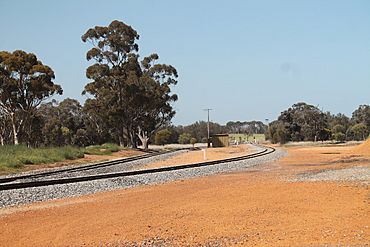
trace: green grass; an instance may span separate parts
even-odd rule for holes
[[[85,154],[102,155],[108,155],[114,152],[117,152],[124,149],[116,144],[108,143],[105,144],[99,145],[95,145],[89,146],[85,148]]]
[[[41,164],[56,162],[66,160],[71,160],[84,157],[84,149],[69,146],[61,147],[39,148],[29,148],[25,146],[21,145],[15,146],[10,145],[8,146],[0,146],[0,171],[6,171],[18,169],[22,168],[26,165]]]
[[[84,154],[105,155],[122,150],[122,148],[116,144],[106,143],[108,144],[90,146],[83,148],[69,146],[61,147],[29,148],[23,145],[13,146],[15,145],[0,146],[0,173],[6,173],[19,171],[28,166],[38,164],[44,164],[58,162],[66,160],[72,160],[84,157]]]
[[[265,135],[263,134],[255,134],[247,136],[248,135],[242,134],[229,134],[229,137],[231,141],[235,140],[240,141],[254,141],[254,136],[257,141],[265,141]]]

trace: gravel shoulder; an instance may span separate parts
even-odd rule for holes
[[[370,185],[370,153],[365,155],[354,152],[355,148],[348,146],[340,146],[336,147],[289,147],[289,155],[281,161],[284,169],[284,180],[291,182],[325,182],[348,183],[366,186]],[[311,153],[315,153],[314,157]]]
[[[242,144],[237,146],[232,146],[220,148],[204,148],[200,150],[184,153],[180,155],[174,156],[168,159],[158,161],[145,166],[145,169],[163,167],[178,165],[187,164],[197,163],[206,161],[210,161],[223,159],[232,158],[249,154],[260,151],[260,149],[254,146],[247,144]]]
[[[306,173],[297,175],[296,177],[289,180],[289,181],[294,182],[311,181],[309,182],[328,181],[353,182],[360,183],[366,185],[370,185],[370,166],[364,167],[355,167],[339,169],[329,170],[322,170],[324,171]]]
[[[0,191],[0,207],[6,207],[63,198],[74,197],[100,192],[146,185],[160,184],[172,181],[206,176],[228,172],[233,172],[243,170],[268,162],[276,160],[285,155],[285,151],[277,150],[276,152],[263,156],[252,159],[235,162],[230,162],[211,166],[172,171],[150,174],[139,175],[128,177],[98,180],[71,184],[65,184],[32,188],[20,189],[4,191]],[[123,171],[140,168],[152,163],[156,163],[189,151],[180,151],[178,152],[154,157],[143,160],[128,163],[112,167],[103,168],[80,172],[75,172],[61,175],[64,177],[71,176],[91,175],[101,173]],[[259,147],[249,147],[257,152],[263,149]],[[50,176],[51,179],[62,176],[59,174],[54,176]]]

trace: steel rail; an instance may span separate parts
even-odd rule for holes
[[[265,147],[265,149],[261,151],[251,154],[227,159],[204,162],[189,164],[164,167],[141,170],[128,171],[112,173],[107,173],[95,175],[74,177],[67,178],[55,179],[18,183],[0,184],[0,191],[29,188],[54,185],[90,181],[103,179],[114,178],[132,176],[136,175],[149,174],[171,171],[210,166],[230,162],[239,161],[243,160],[250,159],[262,156],[275,152],[275,148],[269,147]]]
[[[86,165],[77,166],[69,168],[61,169],[50,171],[41,172],[39,173],[22,175],[10,177],[0,178],[0,184],[5,183],[13,182],[17,180],[26,179],[45,177],[48,176],[67,172],[84,171],[99,168],[107,167],[115,165],[122,164],[143,159],[157,156],[174,152],[181,150],[182,149],[174,149],[176,150],[171,150],[163,152],[153,152],[142,155],[119,159],[109,161],[105,161],[92,164]]]

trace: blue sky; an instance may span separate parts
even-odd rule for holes
[[[361,104],[370,104],[370,1],[325,0],[225,1],[87,1],[37,1],[0,0],[0,50],[12,51],[18,49],[35,53],[41,61],[53,68],[56,74],[56,82],[62,85],[64,93],[60,99],[68,97],[85,100],[81,93],[86,82],[85,71],[90,63],[84,58],[90,46],[81,41],[81,35],[90,27],[107,25],[114,19],[120,20],[134,27],[140,35],[139,43],[141,57],[154,52],[159,54],[161,63],[171,64],[177,68],[179,75],[179,84],[172,90],[179,95],[179,100],[174,106],[177,112],[173,122],[177,124],[186,124],[207,118],[203,108],[213,108],[210,119],[222,123],[232,120],[254,120],[275,119],[281,111],[299,101],[304,101],[335,113],[341,112],[350,115]]]

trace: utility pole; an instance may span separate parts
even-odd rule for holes
[[[267,118],[265,119],[267,127],[265,135],[265,141],[266,139],[266,135],[268,134],[269,126],[269,119]]]
[[[207,146],[209,149],[210,145],[210,127],[209,122],[210,124],[209,118],[209,114],[212,109],[206,108],[208,109],[204,109],[205,112],[206,110],[208,114],[207,129]]]

